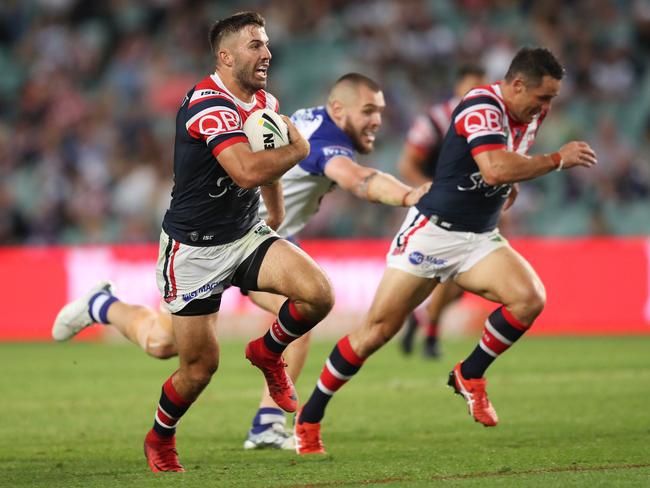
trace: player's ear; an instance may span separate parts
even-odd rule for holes
[[[518,94],[524,91],[526,87],[525,80],[519,75],[517,75],[514,79],[512,83],[513,88],[516,94],[517,93]]]
[[[330,107],[333,114],[336,118],[339,118],[345,115],[345,108],[343,104],[338,100],[334,100],[330,102]]]
[[[230,67],[232,67],[233,63],[233,57],[231,53],[228,49],[224,48],[224,49],[219,50],[217,54],[217,60],[218,64],[221,64]]]

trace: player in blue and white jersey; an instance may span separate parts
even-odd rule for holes
[[[579,166],[590,167],[596,164],[596,155],[586,142],[572,141],[551,154],[528,156],[528,151],[552,101],[559,93],[564,70],[552,53],[544,48],[523,48],[516,54],[503,80],[498,83],[473,89],[462,100],[455,110],[442,147],[434,182],[429,191],[408,214],[388,253],[387,266],[369,311],[361,327],[339,341],[327,360],[311,397],[299,411],[295,430],[298,453],[324,453],[320,432],[320,424],[331,396],[357,373],[366,359],[395,335],[410,312],[428,296],[438,283],[452,278],[462,288],[501,304],[488,318],[480,343],[466,359],[456,365],[450,374],[449,384],[466,399],[470,414],[484,426],[495,426],[499,420],[485,390],[484,372],[495,359],[524,334],[545,306],[545,290],[534,270],[501,236],[496,226],[498,217],[516,182],[528,180],[553,171]]]

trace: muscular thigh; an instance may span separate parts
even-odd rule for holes
[[[431,292],[438,282],[434,279],[417,276],[396,268],[387,268],[383,275],[368,313],[368,322],[389,322],[399,328],[408,314],[418,306]]]
[[[172,315],[172,326],[181,364],[195,363],[201,361],[201,358],[209,358],[218,353],[217,332],[217,313],[197,316],[186,316]]]
[[[505,304],[513,303],[521,297],[530,295],[532,289],[543,293],[543,284],[532,267],[522,256],[509,246],[503,246],[486,255],[468,270],[458,274],[454,280],[464,289],[470,291],[490,300]]]
[[[363,357],[366,357],[379,348],[399,331],[407,315],[415,309],[430,293],[439,281],[435,279],[417,276],[396,268],[387,268],[381,280],[363,326],[350,334],[349,338],[354,350]]]
[[[325,293],[329,293],[331,286],[325,273],[315,261],[301,249],[289,242],[281,239],[274,242],[269,248],[261,264],[257,280],[258,290],[273,293],[300,300],[307,293],[312,295],[320,289]]]

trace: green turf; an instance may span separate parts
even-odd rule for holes
[[[393,343],[370,359],[362,371],[331,403],[323,430],[328,456],[300,457],[291,452],[243,452],[242,442],[258,400],[262,376],[243,359],[243,343],[231,342],[222,344],[222,362],[217,376],[180,425],[178,446],[187,474],[149,474],[142,453],[142,438],[150,426],[162,383],[177,363],[150,359],[134,346],[78,343],[64,344],[1,344],[0,486],[19,487],[179,486],[184,487],[229,486],[237,487],[452,486],[576,487],[650,486],[650,338],[617,338],[525,339],[494,365],[489,374],[489,393],[502,421],[497,428],[487,429],[469,419],[463,400],[444,386],[447,374],[454,361],[464,356],[474,346],[470,341],[445,343],[445,357],[439,362],[425,362],[418,357],[402,358]],[[298,388],[303,400],[309,395],[324,360],[334,343],[316,343]]]

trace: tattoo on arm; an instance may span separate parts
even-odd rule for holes
[[[360,195],[367,196],[368,194],[368,190],[370,182],[373,178],[377,176],[378,172],[374,171],[376,172],[371,173],[365,177],[363,179],[359,184],[358,189]]]

